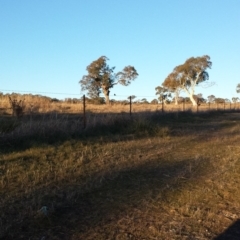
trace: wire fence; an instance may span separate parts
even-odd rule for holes
[[[32,116],[46,113],[55,114],[55,118],[61,115],[72,114],[79,115],[83,124],[83,128],[86,128],[90,118],[102,114],[109,115],[122,113],[131,117],[140,113],[158,112],[159,113],[185,112],[189,111],[194,112],[223,111],[227,112],[232,111],[240,112],[240,102],[233,103],[229,101],[229,102],[216,103],[204,102],[193,107],[192,102],[188,102],[184,99],[178,104],[173,103],[165,104],[163,100],[159,102],[159,101],[155,99],[150,103],[144,98],[139,102],[134,95],[130,96],[115,96],[115,99],[108,104],[94,104],[84,95],[80,96],[80,98],[66,98],[65,100],[59,101],[58,99],[37,95],[25,94],[27,95],[13,94],[2,94],[0,97],[0,116],[15,115],[13,116],[20,117],[24,115],[32,117]],[[122,100],[115,100],[120,99]]]

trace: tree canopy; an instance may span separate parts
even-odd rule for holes
[[[213,95],[211,95],[207,97],[209,103],[214,103],[216,97]]]
[[[195,87],[200,83],[205,81],[209,79],[209,75],[207,71],[206,72],[207,68],[211,68],[212,64],[208,55],[207,55],[200,57],[195,57],[197,58],[192,57],[186,60],[184,64],[175,67],[174,69],[168,76],[165,80],[162,85],[170,90],[175,92],[176,93],[177,91],[184,90],[188,95],[193,105],[196,106],[197,104],[193,96],[194,96]]]
[[[240,93],[240,83],[239,83],[236,88],[236,92],[239,93]]]
[[[163,87],[159,86],[155,88],[156,91],[156,95],[159,95],[158,99],[160,102],[164,102],[166,104],[167,101],[170,101],[169,97],[170,99],[171,97],[171,93],[168,88]]]
[[[239,97],[232,97],[232,102],[234,103],[239,102]]]
[[[127,66],[121,71],[116,73],[114,72],[115,68],[116,67],[110,67],[107,63],[108,58],[104,56],[101,56],[101,57],[94,61],[88,66],[87,67],[88,74],[83,76],[81,80],[78,82],[82,85],[81,86],[82,91],[87,91],[89,96],[93,98],[97,98],[102,93],[104,94],[106,101],[106,103],[109,103],[109,99],[110,89],[114,87],[114,85],[119,84],[123,85],[124,86],[128,86],[131,82],[131,81],[135,80],[138,75],[137,71],[136,70],[133,66]]]

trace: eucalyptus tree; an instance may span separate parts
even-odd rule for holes
[[[209,103],[214,103],[216,97],[213,95],[211,95],[207,97]]]
[[[179,84],[177,80],[176,82],[176,78],[177,76],[175,72],[172,72],[172,73],[168,75],[168,76],[162,84],[163,88],[164,89],[170,93],[173,93],[174,95],[174,99],[175,105],[178,105],[179,101],[180,93],[182,91],[182,87]],[[159,90],[161,90],[160,87]],[[157,90],[158,86],[156,89]]]
[[[239,97],[232,97],[232,102],[234,103],[239,102]]]
[[[170,90],[174,90],[174,92],[182,90],[184,90],[188,96],[194,106],[197,106],[197,103],[194,97],[195,88],[198,84],[203,82],[209,79],[209,75],[207,71],[206,70],[212,66],[212,63],[209,56],[205,55],[206,56],[198,57],[192,57],[186,60],[184,64],[175,67],[165,80],[162,85]]]
[[[153,99],[150,103],[152,104],[156,104],[154,105],[158,104],[158,100],[157,99]]]
[[[158,99],[161,103],[163,101],[165,105],[168,100],[169,102],[169,98],[171,98],[171,92],[168,88],[160,86],[159,86],[155,88],[156,92],[156,95],[159,95]]]
[[[145,98],[144,98],[140,100],[140,103],[144,104],[148,104],[149,103],[147,99]]]
[[[236,88],[236,92],[239,93],[240,93],[240,83],[239,83]]]
[[[133,100],[137,97],[134,95],[129,96],[127,99],[128,99],[131,100],[129,99]]]
[[[100,94],[103,93],[106,100],[106,103],[109,104],[110,102],[109,98],[110,90],[110,89],[114,87],[115,85],[120,84],[124,86],[128,86],[133,80],[135,80],[138,75],[137,71],[136,70],[133,66],[127,66],[121,71],[116,73],[114,72],[115,68],[116,67],[110,67],[107,63],[108,58],[104,56],[101,56],[101,57],[91,63],[86,69],[88,73],[88,74],[83,76],[81,80],[79,82],[81,86],[82,91],[87,91],[87,92],[89,96],[94,98],[99,97]]]
[[[226,102],[226,99],[222,98],[215,98],[215,103],[217,103],[222,104]]]

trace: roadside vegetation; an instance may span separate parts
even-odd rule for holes
[[[191,111],[166,113],[159,111],[142,111],[132,115],[122,112],[109,114],[89,112],[87,129],[83,129],[82,121],[78,114],[51,113],[31,115],[25,115],[20,118],[4,115],[0,117],[0,238],[5,239],[198,239],[213,239],[239,219],[240,177],[240,114],[236,111],[219,111],[195,113]],[[234,239],[235,231],[230,239]]]

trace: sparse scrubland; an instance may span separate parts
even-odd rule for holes
[[[84,130],[82,115],[77,111],[71,114],[58,111],[45,113],[27,114],[18,119],[6,114],[0,115],[0,239],[116,239],[239,239],[239,229],[231,230],[229,238],[221,234],[231,225],[239,220],[240,198],[240,114],[238,110],[202,112],[180,111],[165,113],[155,106],[155,111],[134,111],[131,117],[123,110],[110,112],[87,110],[87,125]]]

